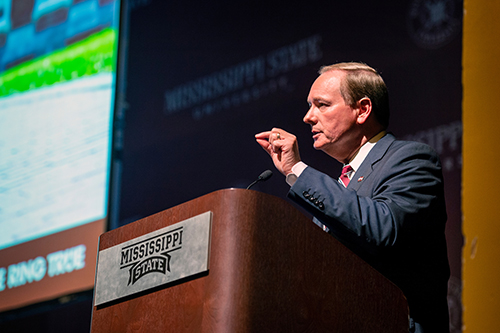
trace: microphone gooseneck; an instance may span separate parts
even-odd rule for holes
[[[250,189],[252,186],[261,181],[265,181],[269,179],[273,174],[274,173],[270,170],[265,170],[265,171],[261,173],[257,179],[249,185],[246,189]]]

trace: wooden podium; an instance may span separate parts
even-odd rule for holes
[[[212,211],[209,260],[209,268],[207,272],[127,297],[93,307],[91,332],[343,332],[408,332],[408,309],[405,297],[397,287],[284,200],[252,190],[230,189],[214,192],[101,235],[99,245],[99,252],[135,238],[206,212]]]

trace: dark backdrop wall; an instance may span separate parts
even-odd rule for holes
[[[132,2],[129,33],[124,144],[121,156],[123,168],[118,221],[122,225],[219,189],[233,187],[246,187],[265,169],[274,169],[267,155],[254,140],[254,134],[278,126],[298,135],[302,160],[334,177],[338,176],[341,165],[324,154],[313,149],[309,126],[301,121],[307,110],[307,94],[320,66],[341,61],[363,61],[382,72],[390,93],[392,114],[390,129],[396,136],[426,142],[441,154],[444,170],[449,220],[447,230],[452,277],[450,281],[450,301],[453,331],[460,331],[461,228],[461,24],[462,2],[458,0],[354,1],[307,1],[284,4],[276,1],[183,1],[143,0]],[[255,189],[285,198],[288,188],[283,177],[275,171],[275,176],[265,183],[258,184]]]

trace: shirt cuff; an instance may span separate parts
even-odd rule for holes
[[[301,173],[309,166],[301,161],[297,163],[292,167],[292,172],[287,175],[286,176],[286,181],[291,187],[295,183],[297,179],[301,174]]]

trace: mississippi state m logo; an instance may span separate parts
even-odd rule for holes
[[[120,269],[129,269],[129,277],[127,285],[135,284],[140,279],[144,276],[151,273],[158,273],[166,275],[170,271],[171,259],[171,253],[182,248],[182,240],[183,226],[175,229],[136,243],[123,247],[120,252]]]

